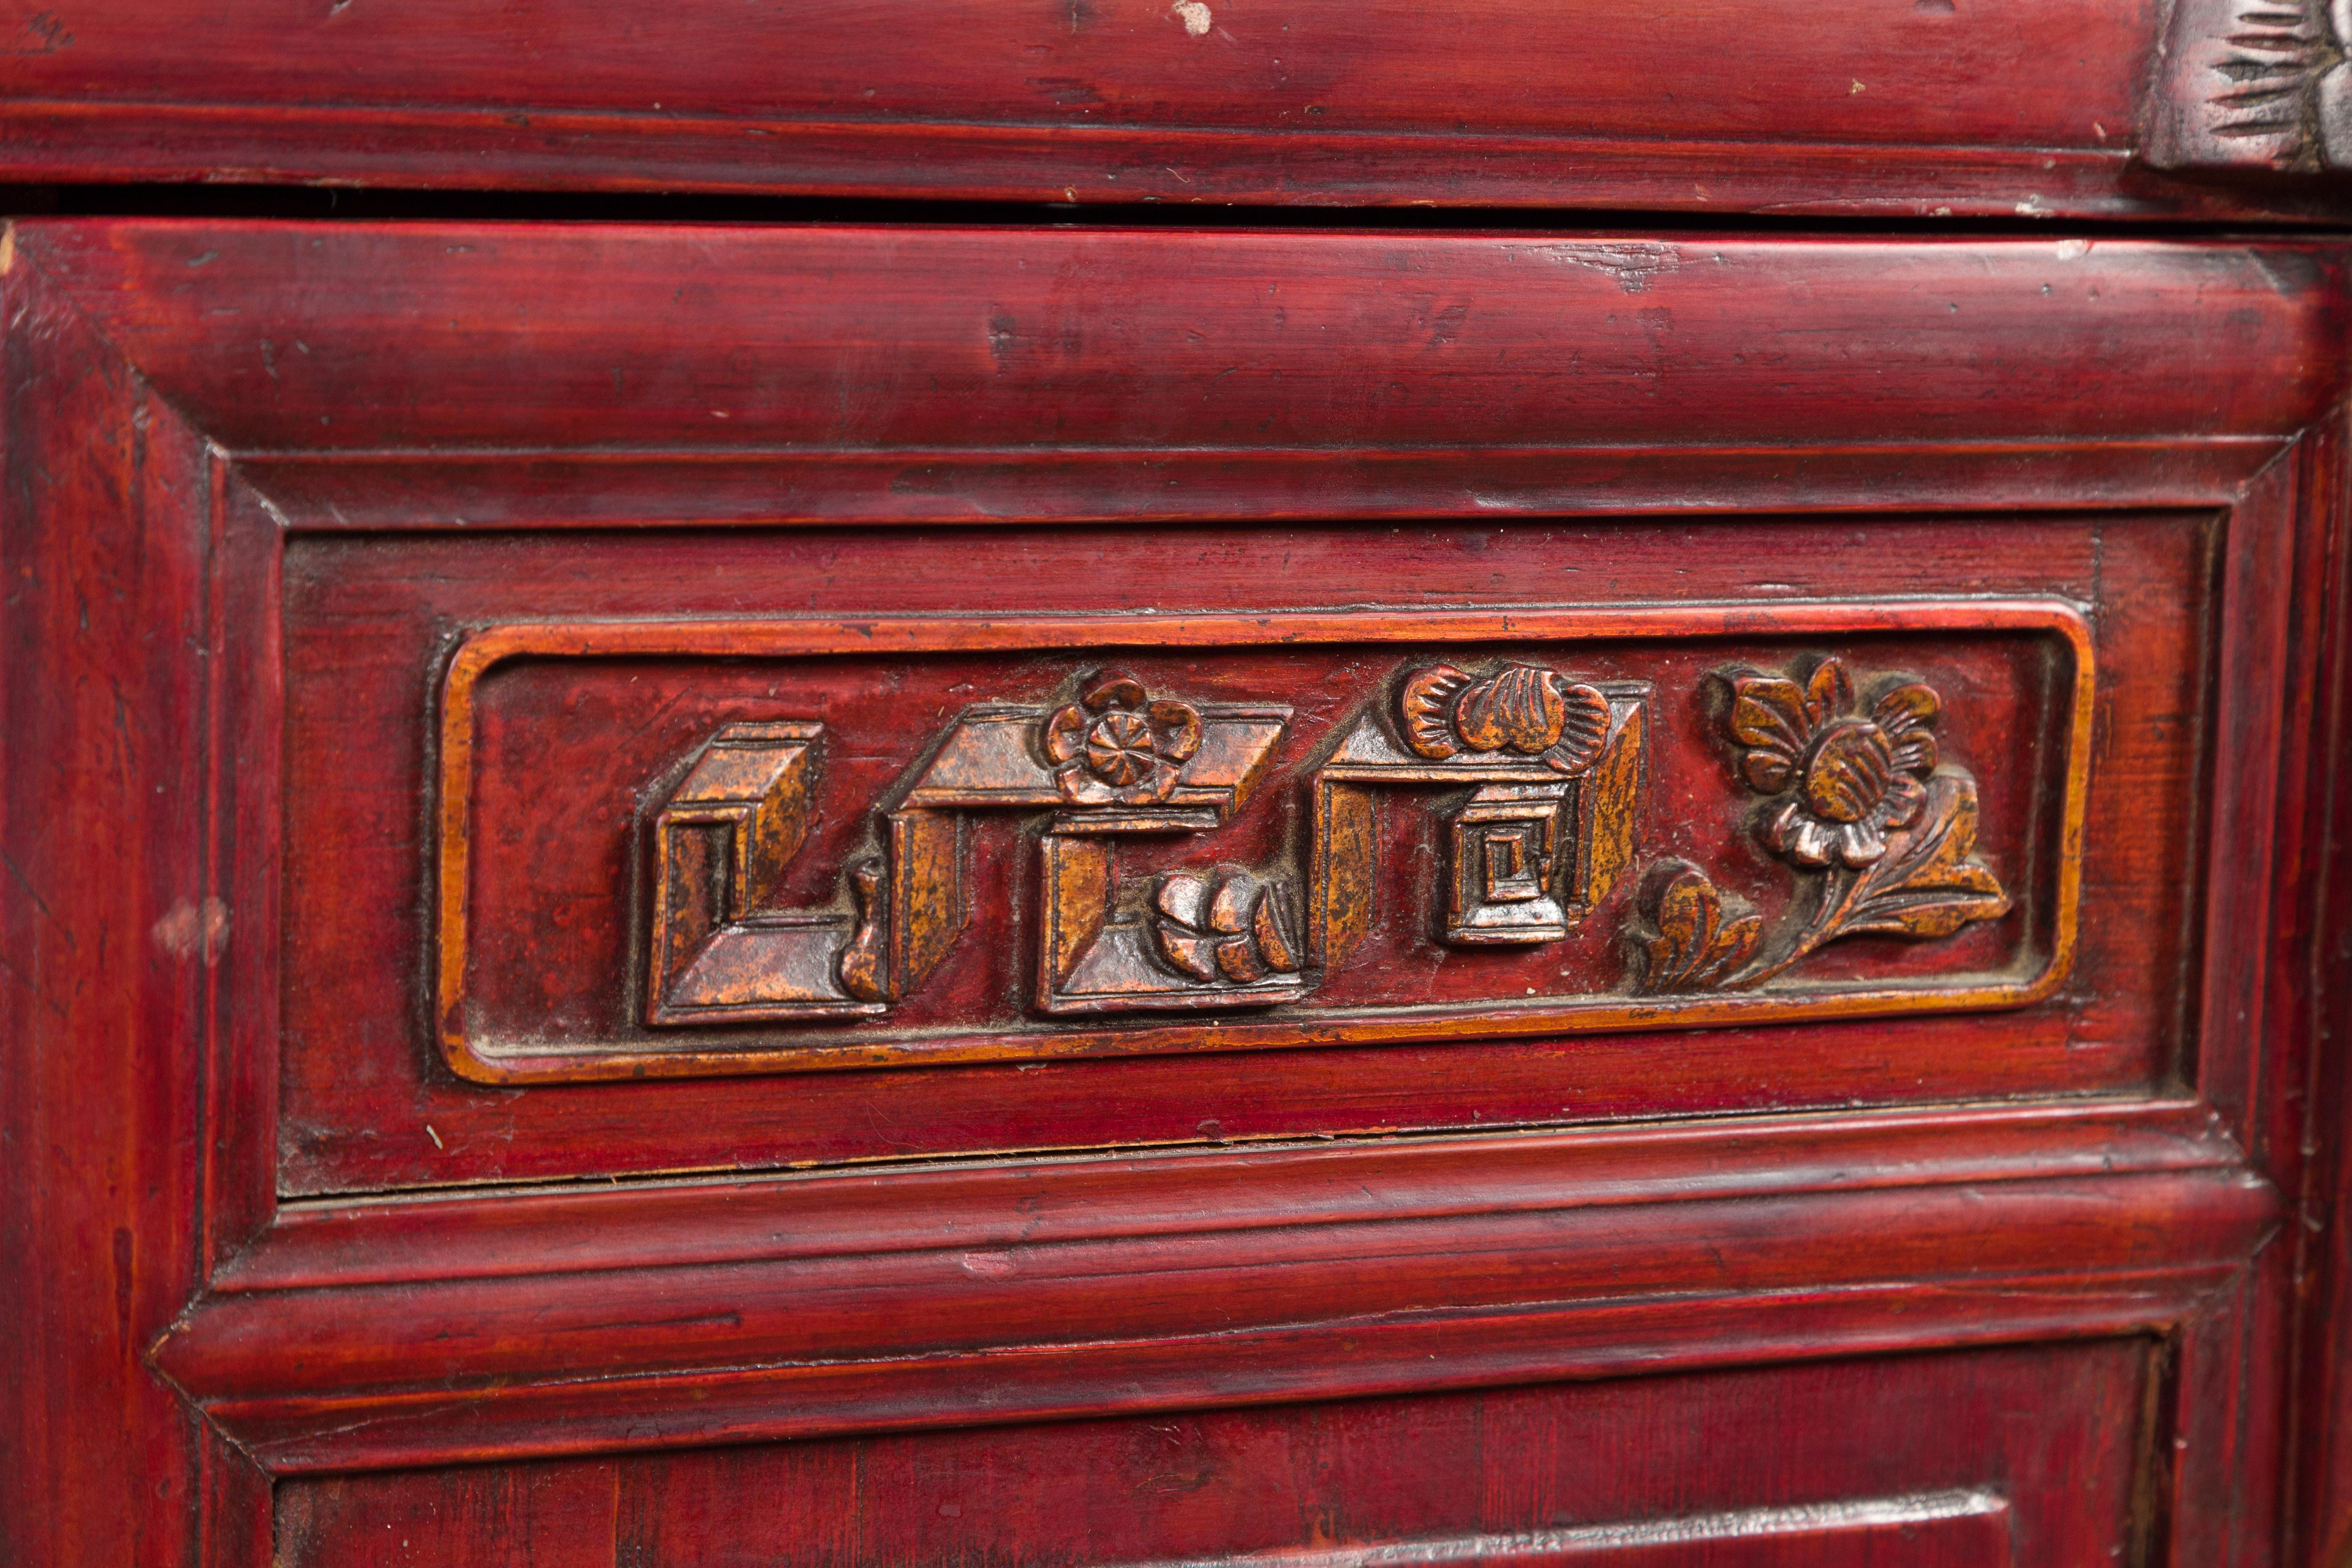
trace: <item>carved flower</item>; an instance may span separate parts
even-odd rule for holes
[[[1063,797],[1075,805],[1155,805],[1169,799],[1181,767],[1199,749],[1202,734],[1200,715],[1191,705],[1172,700],[1147,701],[1143,687],[1129,676],[1108,672],[1097,676],[1077,704],[1063,707],[1047,720],[1043,742]]]
[[[1262,879],[1241,867],[1223,866],[1209,879],[1186,871],[1163,876],[1153,898],[1151,928],[1160,954],[1175,971],[1205,983],[1254,984],[1275,973],[1292,973],[1300,969],[1301,960],[1287,885],[1276,879]]]
[[[1916,682],[1895,686],[1875,700],[1866,714],[1855,711],[1855,691],[1840,660],[1829,658],[1818,665],[1804,686],[1784,678],[1748,672],[1734,676],[1730,733],[1748,749],[1741,764],[1747,781],[1762,795],[1794,794],[1764,828],[1769,847],[1802,866],[1868,866],[1885,855],[1886,829],[1907,827],[1917,820],[1927,798],[1922,784],[1938,766],[1938,747],[1932,731],[1940,712],[1936,692]]]
[[[1556,671],[1534,665],[1509,665],[1481,679],[1451,666],[1440,665],[1417,671],[1404,682],[1399,696],[1402,734],[1413,752],[1433,760],[1444,760],[1465,751],[1475,753],[1510,752],[1539,759],[1562,775],[1579,773],[1598,759],[1612,720],[1607,698],[1594,687],[1571,682]]]

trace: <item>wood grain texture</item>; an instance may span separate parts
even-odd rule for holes
[[[306,5],[282,0],[218,15],[185,0],[119,0],[104,7],[62,5],[11,18],[0,58],[0,175],[17,180],[325,180],[400,185],[761,191],[1026,201],[1568,206],[1924,216],[2237,216],[2326,211],[2309,194],[2201,188],[2135,162],[2144,126],[2166,163],[2172,119],[2213,96],[2213,83],[2159,75],[2165,9],[2134,0],[1874,5],[1840,0],[1798,12],[1753,0],[1691,18],[1603,5],[1500,0],[1442,10],[1402,0],[1244,0],[1188,9],[1150,0],[1056,0],[823,8],[690,0],[653,15],[612,0],[572,0],[490,16],[459,4]]]
[[[2194,1107],[2158,1106],[2109,1120],[2083,1111],[1991,1113],[1549,1137],[1526,1142],[1080,1163],[1054,1175],[841,1176],[683,1192],[654,1210],[638,1193],[522,1205],[505,1196],[315,1214],[229,1275],[158,1351],[159,1365],[241,1443],[282,1470],[493,1457],[562,1404],[564,1448],[791,1436],[1057,1410],[1055,1383],[1123,1363],[1121,1400],[1146,1408],[1695,1363],[1738,1353],[1831,1354],[1880,1342],[1941,1343],[2168,1326],[2193,1313],[2272,1231],[2279,1204]],[[1376,1339],[1412,1335],[1424,1321],[1442,1336],[1393,1362],[1370,1352]],[[1053,1190],[1067,1183],[1087,1194],[1063,1215]],[[889,1362],[919,1351],[931,1359],[921,1374]],[[1026,1396],[999,1381],[1017,1364]]]
[[[2333,242],[1970,240],[550,229],[97,223],[21,226],[5,243],[9,571],[7,855],[40,903],[7,906],[6,1089],[12,1372],[35,1415],[0,1427],[17,1554],[254,1563],[268,1552],[268,1476],[282,1476],[284,1543],[349,1557],[421,1508],[442,1516],[431,1552],[656,1556],[757,1552],[769,1524],[630,1491],[625,1468],[742,1465],[751,1478],[942,1441],[1036,1457],[1005,1474],[1121,1474],[1058,1435],[1139,1422],[1228,1421],[1277,1447],[1312,1420],[1299,1402],[1532,1400],[1643,1441],[1525,1444],[1528,1457],[1654,1455],[1674,1492],[1579,1483],[1590,1512],[1538,1508],[1527,1472],[1486,1515],[1452,1505],[1319,1539],[1293,1505],[1121,1551],[1130,1563],[1396,1542],[1417,1551],[1627,1526],[1990,1493],[2060,1561],[2278,1562],[2292,1472],[2320,1541],[2334,1459],[2315,1436],[2313,1254],[2268,1240],[2336,1175],[2305,1147],[2331,1085],[2311,990],[2332,801],[2319,769],[2341,538],[2343,264]],[[468,629],[526,620],[1318,613],[1726,603],[2018,596],[2070,600],[2090,624],[2101,681],[2084,828],[2086,921],[2065,988],[2013,1014],[1650,1035],[836,1074],[783,1104],[725,1085],[468,1086],[435,1068],[424,985],[432,683]],[[840,1548],[923,1562],[990,1548],[946,1527]],[[1702,1496],[1689,1443],[1744,1430],[1778,1439],[1708,1450],[1757,1484]],[[1005,1159],[1003,1152],[1236,1140],[1269,1145]],[[1041,1551],[1082,1510],[1020,1489]],[[1780,647],[1743,659],[1809,681],[1828,648]],[[676,1470],[677,1492],[745,1496],[734,1472]],[[1965,659],[1922,675],[1960,725]],[[125,1504],[126,1473],[173,1489],[152,1509]],[[330,1474],[467,1461],[468,1476]],[[1376,1464],[1327,1499],[1391,1492]]]
[[[146,1351],[200,1283],[215,1241],[242,1237],[267,1212],[269,1186],[227,1161],[208,1182],[200,1158],[227,1059],[264,1043],[236,1015],[260,966],[230,951],[239,941],[268,941],[261,866],[237,858],[238,831],[256,825],[242,766],[254,709],[226,710],[269,679],[251,665],[231,678],[221,657],[231,645],[250,655],[249,621],[230,631],[225,617],[253,601],[224,578],[251,559],[222,537],[221,468],[201,437],[29,270],[0,262],[0,570],[7,584],[0,675],[0,868],[7,886],[0,905],[0,1315],[9,1325],[12,1394],[0,1418],[0,1553],[16,1561],[197,1563],[201,1517],[223,1497],[249,1511],[254,1489],[250,1462],[215,1440],[142,1363]],[[141,1477],[135,1505],[121,1500],[124,1477]]]
[[[1936,241],[1627,234],[1504,236],[1313,232],[385,224],[365,227],[161,222],[46,224],[20,229],[19,248],[203,429],[232,452],[317,452],[378,461],[401,449],[418,466],[504,453],[899,454],[898,487],[923,506],[925,465],[948,453],[1030,453],[1100,476],[1103,456],[1291,455],[1289,464],[1251,466],[1271,516],[1321,515],[1361,460],[1581,447],[1836,447],[2295,434],[2331,404],[2345,321],[2342,247],[2327,241],[2179,244],[2126,238]],[[1457,515],[1480,511],[1475,466],[1419,504]],[[1150,515],[1199,515],[1183,497],[1160,497]],[[2078,395],[2092,366],[2106,372],[2098,398]],[[1335,469],[1336,495],[1297,482]],[[1112,484],[1161,484],[1150,468]]]
[[[2131,1551],[2149,1386],[2160,1374],[2148,1340],[2128,1339],[1563,1385],[575,1461],[289,1480],[278,1516],[284,1562],[297,1566],[477,1561],[448,1547],[505,1537],[503,1562],[702,1565],[793,1563],[1241,1563],[1255,1568],[1356,1568],[1364,1563],[1557,1563],[1626,1568],[1992,1568],[2000,1563],[2095,1562]],[[567,1501],[578,1533],[555,1536]]]

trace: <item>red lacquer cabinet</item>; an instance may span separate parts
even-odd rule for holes
[[[1587,4],[1058,0],[998,7],[187,3],[0,16],[0,169],[24,217],[0,234],[0,1553],[24,1564],[1569,1564],[1612,1568],[2335,1568],[2352,1550],[2345,1162],[2347,409],[2352,348],[2352,89],[2327,7],[2234,0],[1737,4],[1696,21]]]

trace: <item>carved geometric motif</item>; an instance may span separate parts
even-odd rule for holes
[[[1292,636],[1366,646],[1312,668],[1314,703],[1236,685],[1218,661],[1267,636],[1262,625],[1166,626],[1201,640],[1201,659],[1138,673],[1080,651],[1044,661],[1054,685],[989,697],[985,664],[933,727],[859,732],[776,684],[771,716],[717,721],[652,784],[623,871],[644,914],[631,961],[636,1035],[556,1054],[488,1036],[465,995],[471,702],[487,671],[544,643],[541,628],[493,628],[461,648],[445,710],[442,1043],[462,1075],[488,1079],[614,1076],[622,1070],[789,1070],[909,1061],[1415,1039],[2021,1005],[2049,992],[2071,954],[2089,676],[2087,637],[2063,605],[1792,606],[1796,644],[1780,660],[1694,664],[1690,655],[1736,619],[1703,606],[1485,616],[1423,637],[1401,616],[1299,616]],[[2002,721],[2053,736],[2007,764],[1998,859],[1980,842],[1981,792],[1951,747],[1945,698],[1902,665],[1843,652],[1840,635],[1892,628],[1942,637],[2038,637],[2072,680],[2021,683]],[[680,657],[809,657],[831,646],[805,626],[710,624],[565,628],[583,658],[642,647]],[[1823,948],[1873,936],[1934,952],[1971,927],[2010,933],[1948,961],[1818,963]],[[961,954],[977,942],[1018,991],[997,1005]],[[2056,807],[2057,837],[2022,836],[2039,797]],[[1636,642],[1587,660],[1580,638],[1612,630]],[[864,770],[856,791],[827,782],[846,757]],[[1398,964],[1437,966],[1422,999]],[[824,820],[824,860],[801,866]]]

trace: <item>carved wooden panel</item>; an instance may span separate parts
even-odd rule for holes
[[[1598,1531],[1769,1543],[1807,1520],[1926,1537],[2023,1563],[2291,1561],[2343,1526],[2284,1497],[2338,1373],[2329,1339],[2289,1327],[2341,1286],[2326,1134],[2343,1087],[2321,1031],[2345,837],[2325,832],[2341,735],[2344,258],[2334,242],[1535,237],[100,223],[26,224],[0,235],[6,763],[0,1295],[23,1395],[0,1409],[0,1556],[153,1564],[436,1561],[1152,1563],[1287,1552],[1569,1550]],[[784,918],[820,984],[882,1014],[656,1023],[648,1000]],[[467,1082],[441,1055],[442,853],[460,847],[464,1037],[531,1068],[641,1071],[618,1082]],[[966,806],[914,793],[966,721],[1011,709],[1028,804]],[[1051,1013],[1113,930],[1162,997],[1222,996],[1295,973],[1300,996],[1229,1006]],[[1615,880],[1582,814],[1640,712],[1644,796]],[[1249,791],[1211,778],[1213,721],[1286,710]],[[1317,778],[1369,796],[1372,854],[1315,861]],[[447,679],[506,629],[519,651],[473,669],[470,754],[445,788]],[[1371,920],[1341,963],[1310,917],[1369,858]],[[2021,1006],[1962,997],[2058,972],[2068,876],[2083,889],[2064,978]],[[939,826],[954,823],[961,924],[893,887],[939,890]],[[1047,841],[1083,914],[1048,963]],[[616,628],[711,641],[600,652],[559,639]],[[683,924],[656,959],[665,813]],[[694,1075],[824,1060],[845,1069],[749,1080]],[[1198,810],[1163,833],[1055,830]],[[953,647],[877,640],[916,623],[958,633]]]
[[[2030,1004],[2062,982],[2074,948],[2095,671],[2084,621],[2058,600],[1790,605],[1769,621],[1732,606],[1126,618],[516,624],[470,633],[449,665],[442,711],[438,1017],[450,1066],[483,1080],[1277,1046],[1890,1014]],[[605,921],[628,978],[529,968],[530,1005],[513,988],[548,921]],[[628,789],[591,794],[559,763],[585,746],[626,760]],[[644,752],[645,715],[675,726],[698,710],[711,718],[681,754]],[[542,1001],[565,985],[625,999],[625,1016]],[[1831,944],[1877,938],[1864,968],[1816,962]],[[620,884],[580,897],[590,866],[617,868]],[[971,839],[998,840],[995,867],[976,870]],[[976,922],[981,900],[1012,918]]]

